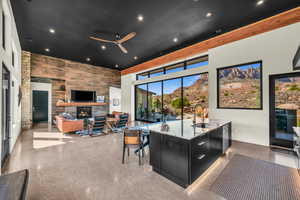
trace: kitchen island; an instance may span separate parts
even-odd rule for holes
[[[161,122],[147,126],[150,131],[150,165],[152,165],[154,171],[183,187],[187,187],[191,184],[213,164],[231,145],[231,122],[222,120],[211,120],[203,125],[204,124],[193,124],[192,120],[179,120],[175,121],[166,122],[170,127],[168,131],[161,131]]]

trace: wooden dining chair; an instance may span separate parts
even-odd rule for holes
[[[142,151],[139,151],[138,150],[139,161],[139,165],[141,165],[141,152],[142,152],[142,157],[144,157],[144,151],[142,137],[141,138],[142,133],[141,130],[131,130],[126,128],[125,130],[124,128],[123,151],[123,155],[122,162],[124,165],[125,154],[126,148],[128,152],[128,158],[130,153],[129,152],[130,148],[141,148]]]

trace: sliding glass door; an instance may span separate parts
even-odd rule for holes
[[[162,108],[162,83],[161,81],[159,82],[149,83],[148,86],[148,121],[153,122],[160,122],[162,119],[162,112],[161,114]]]
[[[208,109],[208,73],[200,74],[171,79],[155,82],[139,85],[136,86],[136,103],[135,108],[136,116],[136,120],[152,122],[159,122],[163,120],[163,112],[165,116],[165,120],[169,121],[176,120],[189,119],[193,119],[193,110],[196,104],[200,104],[203,109]]]
[[[168,121],[173,120],[180,120],[182,116],[182,78],[179,78],[175,79],[167,80],[163,81],[163,106],[165,113],[166,118],[164,119]]]
[[[135,115],[137,120],[143,120],[141,121],[147,120],[147,107],[148,109],[147,102],[148,94],[147,84],[142,84],[144,85],[140,85],[136,86],[136,92],[135,90],[136,96],[136,102]]]
[[[204,111],[204,109],[208,110],[208,73],[197,75],[192,76],[188,76],[183,78],[183,119],[193,119],[194,117],[194,109],[196,105],[199,105],[199,109],[201,107]]]

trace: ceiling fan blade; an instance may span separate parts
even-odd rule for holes
[[[127,49],[121,44],[118,44],[119,48],[126,54],[128,53]]]
[[[99,38],[95,37],[90,37],[90,39],[102,42],[111,43],[115,43],[115,41],[112,41]]]
[[[130,33],[123,38],[119,40],[118,39],[118,43],[122,43],[127,41],[131,39],[137,35],[135,34],[137,33],[134,32]]]

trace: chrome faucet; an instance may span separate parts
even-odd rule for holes
[[[197,112],[196,114],[197,110],[197,107],[201,106],[202,109],[202,105],[200,104],[196,104],[194,107],[194,118],[193,123],[195,127],[196,125],[196,118]]]

